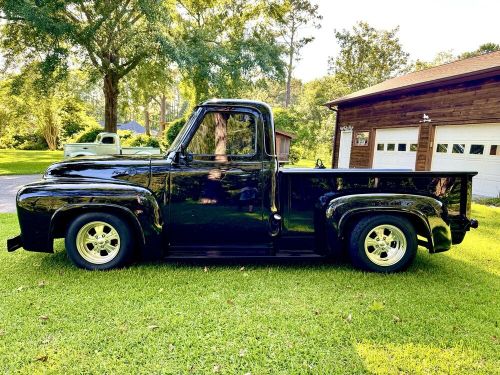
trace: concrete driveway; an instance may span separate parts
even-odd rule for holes
[[[0,176],[0,213],[16,212],[16,208],[15,204],[16,194],[21,186],[38,180],[43,176],[39,175],[9,175],[7,176]]]

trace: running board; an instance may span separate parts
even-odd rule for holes
[[[322,255],[316,254],[309,250],[299,251],[293,250],[295,251],[280,251],[275,254],[238,254],[230,252],[208,253],[198,251],[197,253],[188,253],[172,252],[165,256],[163,260],[170,261],[185,261],[189,260],[196,261],[218,260],[229,261],[261,261],[284,260],[295,260],[299,261],[308,260],[318,260],[325,259]]]

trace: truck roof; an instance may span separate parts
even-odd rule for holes
[[[211,106],[215,105],[220,106],[242,106],[254,108],[265,114],[272,114],[271,107],[267,103],[259,101],[246,99],[217,98],[213,98],[204,102],[199,106]]]

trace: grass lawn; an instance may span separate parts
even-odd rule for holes
[[[0,175],[33,174],[42,174],[50,164],[62,160],[63,156],[63,151],[30,151],[6,149],[0,149]]]
[[[289,168],[314,168],[315,164],[316,164],[316,160],[302,159],[293,164],[284,164],[284,167]],[[324,163],[326,162],[324,161],[323,161]]]
[[[220,265],[207,267],[165,264],[145,264],[110,272],[89,272],[76,269],[68,262],[60,241],[55,255],[30,253],[20,250],[11,254],[5,253],[5,239],[18,233],[16,217],[11,214],[0,214],[0,373],[213,373],[240,374],[349,373],[486,374],[497,373],[500,366],[500,308],[500,208],[473,205],[473,216],[480,221],[480,228],[468,234],[464,242],[447,253],[432,255],[423,250],[419,252],[415,263],[407,273],[386,275],[359,272],[346,265],[290,266],[283,265],[241,266]]]

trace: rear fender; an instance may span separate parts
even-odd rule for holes
[[[329,239],[340,240],[348,237],[351,228],[362,217],[383,213],[406,217],[413,225],[418,235],[424,237],[426,241],[420,240],[419,244],[428,248],[431,253],[448,250],[451,246],[451,232],[447,220],[447,213],[441,202],[432,197],[406,194],[356,194],[337,197],[330,200],[325,208],[326,224],[326,230],[330,231],[327,235]]]

